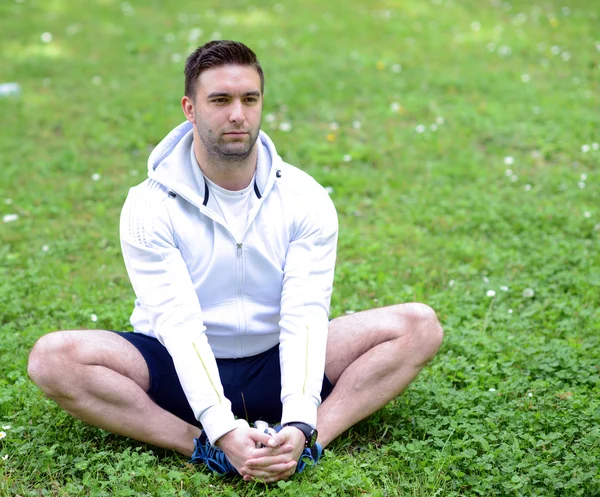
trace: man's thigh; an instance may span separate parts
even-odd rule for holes
[[[38,364],[42,363],[57,369],[69,368],[72,363],[84,365],[105,367],[131,379],[139,385],[142,389],[147,390],[149,383],[149,375],[145,360],[136,348],[114,332],[103,330],[68,330],[49,333],[40,338],[33,349],[31,355]]]

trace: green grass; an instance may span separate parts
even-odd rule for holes
[[[590,0],[557,1],[393,0],[317,2],[178,1],[172,9],[164,2],[7,1],[0,4],[0,82],[19,81],[24,91],[18,99],[0,99],[2,176],[0,183],[0,215],[18,214],[18,221],[0,224],[0,424],[10,426],[0,448],[0,494],[28,496],[141,495],[213,496],[303,495],[420,496],[600,496],[600,250],[600,149],[600,56],[600,13]],[[51,330],[85,328],[128,329],[133,296],[120,254],[117,219],[128,188],[144,179],[148,151],[183,118],[178,102],[183,90],[183,62],[193,47],[214,37],[241,39],[256,50],[266,72],[265,129],[275,141],[282,156],[331,188],[340,219],[340,241],[332,315],[417,299],[436,308],[447,335],[439,354],[402,396],[339,438],[318,467],[271,487],[216,478],[203,469],[186,466],[185,458],[88,427],[65,414],[26,378],[27,353],[38,337]],[[280,122],[291,122],[292,132],[279,131]],[[51,43],[40,41],[44,32],[52,33]],[[204,30],[195,40],[193,27]]]

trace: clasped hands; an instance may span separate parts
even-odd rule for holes
[[[285,427],[273,436],[262,432],[257,429],[246,426],[241,426],[222,436],[215,444],[222,449],[231,463],[242,476],[245,481],[259,480],[265,483],[270,483],[287,478],[295,473],[297,463],[303,451],[305,444],[305,436],[300,430],[294,427]],[[257,449],[257,442],[265,446]]]

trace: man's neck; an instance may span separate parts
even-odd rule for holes
[[[207,154],[199,139],[194,139],[194,153],[199,166],[203,174],[214,183],[227,190],[234,191],[244,190],[250,183],[256,171],[258,154],[257,142],[248,156],[240,161],[233,162],[216,160]]]

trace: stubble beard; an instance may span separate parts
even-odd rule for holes
[[[228,167],[244,166],[246,160],[250,155],[259,136],[261,121],[257,128],[249,131],[249,139],[245,148],[232,150],[227,148],[233,143],[227,143],[219,135],[218,137],[213,134],[211,129],[197,127],[197,131],[207,155],[217,164],[222,164]],[[200,122],[197,115],[197,122]]]

